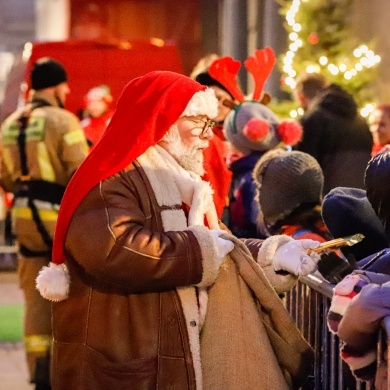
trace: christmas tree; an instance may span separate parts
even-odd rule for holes
[[[324,74],[328,81],[339,84],[354,96],[361,110],[362,115],[367,115],[372,108],[372,99],[370,92],[369,85],[376,76],[377,65],[380,61],[380,57],[373,52],[372,43],[358,44],[349,31],[348,26],[351,22],[353,0],[278,0],[281,14],[285,17],[284,25],[288,38],[288,49],[286,53],[281,55],[279,59],[279,66],[282,73],[281,84],[283,89],[291,93],[294,88],[296,76],[304,72],[316,72]],[[299,111],[292,110],[289,115],[296,116]],[[294,104],[290,101],[290,107]]]

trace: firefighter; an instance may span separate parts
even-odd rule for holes
[[[19,248],[18,261],[18,271],[19,283],[24,295],[25,302],[24,325],[24,342],[31,383],[35,384],[35,390],[51,389],[49,371],[52,334],[51,327],[51,310],[50,303],[42,298],[35,287],[35,279],[42,266],[49,263],[51,259],[52,240],[60,203],[66,186],[75,171],[87,155],[88,145],[78,118],[64,108],[66,97],[70,91],[67,74],[62,64],[50,58],[46,57],[38,60],[33,66],[30,77],[32,89],[29,100],[24,107],[11,114],[1,125],[1,159],[0,182],[4,189],[15,194],[11,211],[13,228]]]

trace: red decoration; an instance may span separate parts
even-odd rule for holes
[[[252,97],[253,100],[259,100],[265,83],[270,74],[271,73],[276,61],[276,56],[272,48],[268,46],[261,50],[255,50],[254,56],[249,56],[244,63],[247,70],[253,76],[255,83],[255,88]],[[210,66],[208,72],[212,78],[213,78],[223,85],[236,100],[241,103],[245,100],[245,98],[237,82],[237,75],[241,65],[240,62],[235,60],[229,56],[217,58]]]
[[[316,45],[318,43],[319,39],[317,33],[313,32],[309,34],[308,39],[309,43],[313,45]]]
[[[244,95],[238,85],[237,81],[237,77],[239,70],[241,66],[240,62],[235,60],[231,56],[227,56],[216,59],[209,67],[208,72],[210,75],[212,77],[223,85],[237,101],[242,102],[244,101]]]
[[[243,130],[243,134],[252,142],[258,142],[265,138],[268,135],[269,131],[269,123],[265,120],[261,118],[251,118],[247,123],[244,129]]]
[[[278,134],[280,139],[284,144],[289,145],[294,145],[300,141],[302,137],[303,132],[302,127],[299,123],[299,122],[292,120],[282,120],[279,125],[277,131]]]
[[[255,100],[259,100],[265,83],[267,79],[271,73],[276,61],[276,55],[271,47],[268,46],[261,50],[256,50],[254,55],[248,57],[244,64],[246,68],[252,75],[254,79],[255,83],[255,87],[252,99]]]

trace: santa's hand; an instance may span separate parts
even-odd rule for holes
[[[320,259],[320,255],[313,251],[309,254],[307,254],[307,250],[317,248],[320,244],[320,242],[309,239],[305,239],[301,240],[295,240],[285,243],[276,250],[273,260],[273,264],[275,271],[283,270],[298,276],[304,276],[317,270],[317,263]]]
[[[224,239],[220,237],[222,234],[226,234],[226,231],[219,229],[213,229],[209,232],[213,235],[217,250],[217,255],[220,259],[224,259],[228,253],[229,254],[234,248],[234,244],[232,241]]]

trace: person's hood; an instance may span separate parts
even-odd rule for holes
[[[335,84],[331,84],[327,87],[326,87],[316,99],[311,110],[313,109],[320,108],[336,116],[340,116],[346,118],[355,118],[358,112],[358,107],[352,95],[339,86]]]
[[[383,152],[385,153],[380,153],[375,156],[369,161],[365,174],[365,182],[367,197],[375,212],[377,214],[383,225],[388,239],[390,242],[390,200],[389,202],[390,194],[390,152]]]

